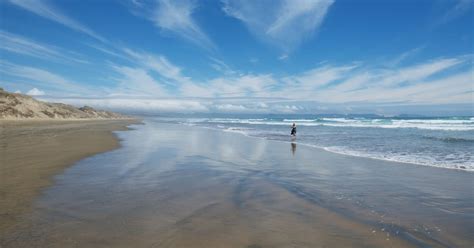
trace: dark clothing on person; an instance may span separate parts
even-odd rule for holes
[[[296,135],[296,127],[292,127],[291,131],[291,135],[294,136]]]

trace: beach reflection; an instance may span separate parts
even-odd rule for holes
[[[291,145],[291,150],[293,157],[295,154],[296,150],[296,146],[297,146],[295,142],[292,142]]]

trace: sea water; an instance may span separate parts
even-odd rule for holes
[[[250,136],[311,146],[342,154],[408,163],[421,165],[474,171],[474,117],[468,117],[398,118],[378,117],[330,117],[282,115],[277,116],[261,115],[251,116],[198,116],[174,118],[156,118],[162,121],[173,122],[210,128],[231,132],[236,132]],[[297,138],[293,141],[289,134],[293,123],[297,125]]]

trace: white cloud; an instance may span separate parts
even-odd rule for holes
[[[87,89],[57,74],[39,68],[17,65],[0,60],[0,73],[38,83],[32,86],[48,90],[50,96],[53,89],[84,95],[92,99],[69,98],[71,102],[77,102],[105,108],[120,108],[135,111],[186,112],[276,113],[298,113],[311,110],[320,111],[329,111],[324,104],[341,104],[350,103],[352,107],[362,103],[369,104],[388,104],[396,102],[398,104],[465,104],[473,100],[472,81],[472,67],[468,67],[473,57],[467,56],[435,59],[404,67],[369,66],[361,62],[336,65],[325,63],[296,74],[281,77],[271,74],[256,74],[233,71],[222,61],[210,58],[213,63],[223,68],[220,76],[199,81],[186,76],[182,68],[163,56],[124,49],[122,53],[136,63],[132,65],[111,65],[115,77],[109,80],[116,84],[100,91]],[[102,94],[104,99],[95,99],[95,97]],[[226,69],[233,73],[225,73]]]
[[[200,112],[208,112],[209,110],[205,103],[196,100],[176,99],[161,99],[127,98],[123,98],[119,99],[115,98],[90,99],[80,98],[64,98],[62,99],[54,98],[54,101],[80,106],[87,105],[102,109],[112,109],[136,112],[167,112],[174,113],[181,112],[185,113]]]
[[[40,96],[45,95],[45,92],[40,90],[36,88],[34,88],[30,90],[25,94],[32,96]]]
[[[21,94],[22,92],[19,90],[17,90],[13,93]]]
[[[139,0],[131,0],[132,4],[133,4],[138,7],[142,7],[143,5],[143,3]]]
[[[48,71],[32,67],[24,66],[16,66],[10,68],[10,69],[7,73],[11,75],[31,80],[45,82],[43,83],[53,84],[58,86],[65,87],[75,86],[74,83],[70,82],[66,79],[59,75],[52,73]]]
[[[184,39],[207,49],[214,49],[215,45],[202,30],[193,17],[194,12],[198,7],[196,1],[186,0],[157,0],[152,2],[136,1],[132,1],[132,12],[138,15],[143,16],[153,22],[153,24],[161,29],[161,30],[173,33]]]
[[[458,0],[457,3],[455,3],[453,7],[449,9],[448,10],[443,17],[439,19],[440,24],[441,23],[445,23],[457,18],[467,13],[473,8],[474,4],[472,0]],[[455,2],[457,1],[451,1],[448,3]]]
[[[368,86],[368,83],[373,82],[374,78],[374,76],[371,72],[367,71],[363,71],[355,74],[353,74],[347,78],[341,83],[331,88],[331,90],[336,90],[339,92],[343,92],[355,90]]]
[[[145,97],[138,98],[134,97],[130,98],[123,97],[121,98],[111,97],[109,98],[105,97],[100,99],[96,98],[53,98],[55,102],[60,102],[77,106],[81,106],[86,105],[101,109],[106,109],[119,110],[133,112],[154,113],[158,112],[167,113],[205,113],[209,112],[230,113],[295,113],[303,109],[303,108],[294,104],[288,104],[280,102],[274,103],[253,102],[247,100],[239,102],[238,100],[232,99],[210,100],[212,99],[184,99],[186,98],[174,99],[164,98],[160,99],[144,98]],[[43,100],[50,100],[46,96]]]
[[[474,95],[472,83],[472,71],[459,73],[442,78],[433,80],[398,88],[384,94],[384,100],[390,100],[405,99],[406,101],[418,103],[464,103],[472,101]]]
[[[168,78],[173,82],[178,82],[174,86],[178,93],[172,95],[182,98],[190,97],[204,101],[220,101],[214,106],[208,106],[209,110],[236,112],[298,112],[306,109],[294,104],[275,104],[271,102],[281,102],[281,98],[290,101],[314,101],[326,103],[371,102],[375,103],[380,102],[433,103],[446,102],[446,98],[455,103],[465,103],[469,86],[467,73],[461,77],[459,73],[450,73],[440,78],[440,73],[459,65],[466,65],[467,57],[448,58],[438,59],[400,68],[368,67],[361,62],[335,66],[327,64],[323,64],[298,74],[278,78],[271,74],[248,74],[236,72],[200,82],[195,81],[183,75],[181,68],[173,64],[164,57],[152,57],[147,59],[145,55],[140,55],[145,69],[136,68],[133,72],[135,79],[128,78],[121,83],[142,82],[140,88],[142,93],[147,92],[161,92],[163,83],[155,80],[146,72],[147,70],[157,72],[164,78]],[[136,94],[140,92],[128,88],[129,92]],[[158,85],[161,89],[151,90]],[[153,66],[156,62],[161,66]]]
[[[393,67],[398,65],[405,61],[409,58],[411,58],[422,51],[424,48],[425,47],[421,46],[402,53],[398,56],[387,63],[388,66]]]
[[[280,103],[267,103],[256,101],[247,100],[243,101],[239,101],[234,99],[229,99],[227,100],[221,100],[208,103],[209,105],[209,110],[213,112],[230,113],[294,113],[301,109],[300,107],[293,105],[284,104]]]
[[[26,10],[36,14],[44,18],[54,21],[72,29],[86,34],[94,38],[103,42],[106,40],[87,27],[78,22],[62,13],[59,9],[43,0],[9,0],[9,2],[13,4]]]
[[[106,48],[97,44],[87,43],[85,43],[86,45],[99,51],[105,54],[131,61],[131,59],[127,56],[119,52],[113,51],[116,49],[112,47],[110,47]]]
[[[430,76],[459,64],[465,60],[458,58],[450,58],[448,59],[441,59],[435,60],[420,64],[414,66],[406,67],[388,72],[383,74],[383,78],[377,83],[389,86],[404,82],[410,82],[412,83],[421,80]]]
[[[326,103],[367,102],[378,103],[382,102],[429,103],[433,104],[438,103],[464,103],[468,102],[468,97],[470,93],[472,98],[472,69],[465,70],[440,77],[433,78],[432,76],[461,64],[467,65],[468,60],[461,58],[451,58],[449,59],[440,59],[398,69],[388,70],[380,70],[377,68],[360,68],[359,70],[346,72],[339,75],[343,81],[333,86],[311,91],[310,93],[305,93],[302,89],[295,85],[295,90],[287,92],[288,97],[295,99],[311,99]]]
[[[283,54],[277,58],[280,60],[284,60],[288,59],[289,56],[287,54]]]
[[[248,110],[247,108],[242,105],[238,104],[219,104],[215,106],[216,109],[222,112],[244,112]]]
[[[51,46],[17,35],[0,30],[0,42],[2,45],[0,48],[10,52],[21,54],[38,58],[45,60],[53,60],[62,62],[67,61],[71,61],[75,62],[84,63],[84,61],[75,57],[79,56],[76,54],[72,54],[57,47]]]
[[[273,111],[279,112],[282,113],[296,113],[303,108],[300,107],[295,105],[276,105],[273,107]]]
[[[119,85],[113,91],[116,93],[137,94],[148,96],[153,96],[160,97],[167,96],[166,91],[160,83],[153,78],[144,70],[140,68],[134,68],[122,66],[115,66],[114,69],[116,72],[120,74],[120,78],[118,80]]]
[[[180,93],[181,96],[188,97],[209,97],[207,98],[215,97],[214,95],[214,91],[211,91],[207,85],[205,84],[189,83],[187,83],[182,85],[179,89]]]
[[[238,72],[234,70],[228,65],[224,62],[223,61],[216,58],[211,57],[210,59],[212,62],[210,65],[211,67],[217,71],[222,73],[225,75],[232,75],[238,73]],[[250,62],[252,63],[256,63],[258,60],[251,59]]]
[[[301,43],[306,38],[312,35],[321,25],[330,7],[335,2],[332,0],[291,0],[257,1],[235,0],[236,1],[224,0],[224,5],[223,9],[226,14],[242,21],[252,33],[261,39],[276,45],[286,51],[290,51]]]
[[[89,89],[85,87],[78,83],[69,80],[58,74],[39,68],[14,64],[0,60],[0,72],[3,76],[8,75],[15,78],[19,78],[40,84],[46,88],[53,89],[63,92],[68,92],[74,94],[94,94],[92,93],[100,94],[100,92]]]
[[[244,97],[267,96],[270,92],[273,85],[277,82],[272,75],[268,74],[255,75],[251,74],[243,74],[245,75],[231,76],[227,76],[215,78],[210,80],[204,85],[200,86],[206,92],[210,95],[214,97]],[[195,91],[186,91],[188,92],[182,92],[187,96],[196,96]]]
[[[322,65],[322,66],[311,69],[300,74],[283,78],[282,81],[286,83],[285,91],[280,93],[281,96],[295,96],[305,98],[311,98],[314,94],[314,92],[319,91],[319,88],[327,85],[337,80],[342,79],[348,76],[348,73],[357,68],[357,65],[336,66]]]
[[[166,79],[171,80],[175,83],[180,84],[184,83],[188,83],[192,80],[188,77],[186,77],[181,73],[182,69],[169,61],[166,57],[161,55],[159,56],[154,55],[145,53],[140,53],[133,51],[129,49],[125,49],[124,51],[135,60],[140,64],[146,68],[146,69],[154,71],[159,74]]]
[[[249,61],[253,64],[255,64],[259,62],[259,59],[257,58],[250,58],[250,60]]]

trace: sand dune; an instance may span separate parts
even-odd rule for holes
[[[37,100],[29,96],[21,94],[8,92],[0,88],[0,119],[69,119],[67,120],[76,119],[125,119],[130,118],[124,115],[107,111],[93,109],[92,107],[86,106],[79,108],[70,105],[59,103],[50,103]]]

